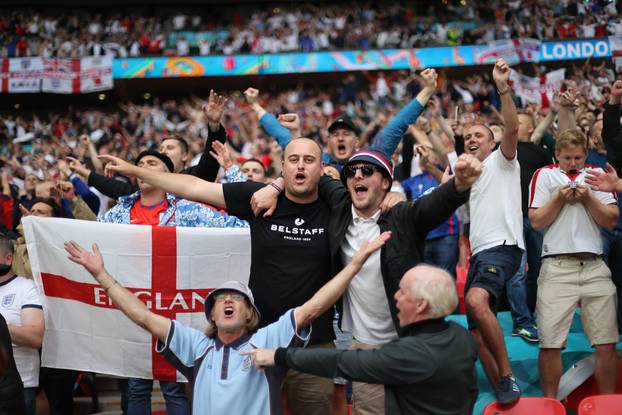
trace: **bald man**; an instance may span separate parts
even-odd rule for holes
[[[261,314],[260,328],[275,321],[288,310],[306,302],[331,278],[330,243],[327,233],[330,211],[326,203],[319,198],[318,192],[319,182],[323,171],[322,150],[315,141],[300,137],[290,142],[285,149],[282,170],[284,185],[274,212],[270,217],[255,216],[250,205],[251,196],[265,184],[251,182],[216,184],[188,175],[158,172],[137,167],[118,158],[101,156],[108,161],[107,170],[133,176],[165,191],[190,200],[200,201],[228,209],[229,214],[250,222],[252,250],[249,285],[255,297],[255,302]],[[332,380],[289,371],[285,384],[289,408],[293,414],[310,415],[323,415],[331,412]],[[332,308],[314,321],[309,345],[313,347],[333,347]]]
[[[258,349],[249,352],[256,366],[263,367],[276,365],[331,378],[338,376],[357,381],[385,384],[385,410],[387,414],[408,414],[421,413],[441,415],[464,415],[471,414],[477,394],[475,363],[477,352],[475,340],[466,329],[453,322],[448,322],[443,319],[457,307],[458,299],[453,279],[445,270],[427,265],[419,265],[406,272],[394,297],[398,309],[400,325],[408,331],[408,335],[374,350],[313,350],[282,348],[276,350]]]

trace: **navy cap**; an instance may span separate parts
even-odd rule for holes
[[[369,148],[365,148],[358,151],[352,155],[341,171],[341,178],[343,183],[346,183],[345,170],[347,166],[360,162],[368,163],[378,167],[384,175],[392,179],[394,170],[392,161],[386,155],[379,151]]]

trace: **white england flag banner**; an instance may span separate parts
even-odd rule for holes
[[[250,267],[250,235],[248,229],[185,228],[111,224],[56,218],[39,218],[30,216],[22,219],[30,261],[36,283],[42,293],[46,327],[42,355],[42,366],[95,372],[127,377],[167,380],[185,380],[155,349],[155,339],[114,307],[104,291],[84,268],[70,261],[63,247],[64,241],[73,240],[90,250],[93,243],[97,243],[103,255],[106,269],[122,285],[130,290],[154,312],[201,330],[206,328],[203,303],[206,295],[215,287],[227,280],[239,280],[247,283]]]
[[[112,89],[113,87],[112,67],[113,57],[112,55],[108,55],[102,56],[85,57],[81,59],[80,66],[80,92],[84,93]]]
[[[2,80],[0,87],[1,92],[8,93],[35,93],[40,92],[41,86],[41,82],[43,71],[43,62],[41,58],[4,58],[2,61]]]
[[[79,93],[79,59],[66,59],[44,58],[43,61],[44,72],[41,87],[42,92],[71,94],[72,93]]]

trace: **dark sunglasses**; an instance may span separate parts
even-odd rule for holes
[[[360,169],[363,177],[369,177],[373,175],[376,170],[375,166],[371,165],[361,165],[357,166],[346,166],[344,169],[344,174],[346,178],[351,178],[355,176],[358,169],[359,170]]]

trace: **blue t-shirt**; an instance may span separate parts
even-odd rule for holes
[[[293,309],[290,309],[275,322],[252,333],[248,333],[229,344],[224,344],[217,338],[213,339],[208,337],[202,332],[173,321],[165,344],[159,343],[156,351],[164,354],[169,362],[190,380],[193,392],[192,407],[193,414],[238,414],[253,415],[282,414],[281,385],[285,370],[281,368],[258,369],[252,364],[250,356],[241,356],[240,352],[260,348],[272,349],[294,345],[301,345],[309,339],[310,329],[306,329],[298,335]]]
[[[414,200],[432,191],[441,183],[428,173],[423,173],[416,176],[414,176],[401,182],[401,185],[405,192],[408,199],[410,200]],[[430,231],[425,240],[429,240],[452,235],[457,235],[459,232],[459,223],[455,211],[452,216],[436,228]]]

